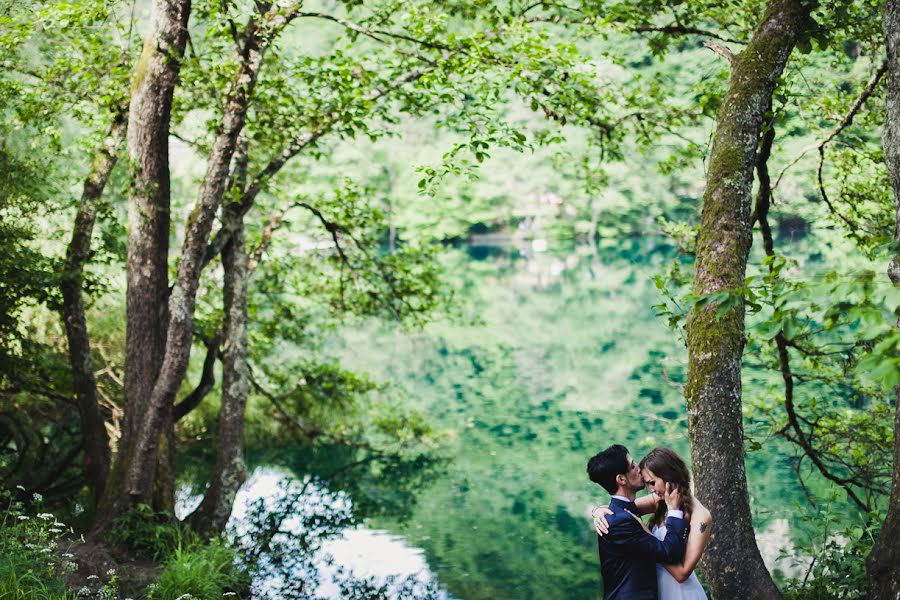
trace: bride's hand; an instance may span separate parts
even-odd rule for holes
[[[669,510],[680,510],[682,505],[682,493],[679,486],[666,481],[665,502]]]
[[[592,509],[591,513],[595,529],[598,535],[602,536],[608,533],[609,529],[609,525],[606,519],[607,515],[613,514],[613,511],[608,508],[608,506],[603,506]]]
[[[626,509],[626,512],[632,516],[641,526],[649,535],[651,532],[647,525],[645,524],[639,516]]]

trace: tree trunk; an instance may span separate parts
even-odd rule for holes
[[[98,400],[85,313],[83,293],[83,270],[88,257],[99,202],[110,174],[116,163],[127,130],[127,117],[124,109],[116,114],[102,147],[96,154],[84,183],[81,202],[77,212],[71,241],[67,249],[65,265],[60,285],[63,301],[62,308],[77,400],[83,441],[83,477],[97,500],[101,497],[110,469],[110,447],[104,419]]]
[[[701,564],[714,598],[777,598],[781,597],[760,555],[753,530],[745,470],[741,402],[741,368],[744,326],[744,302],[740,297],[737,303],[719,318],[715,301],[692,310],[687,321],[688,377],[685,389],[696,494],[718,518],[723,517],[728,526],[714,529]],[[735,58],[728,90],[718,115],[697,242],[697,257],[693,291],[698,297],[725,291],[738,294],[744,282],[747,258],[751,244],[751,193],[757,145],[766,110],[789,55],[809,20],[809,4],[796,0],[774,0],[769,3],[762,21],[745,50]]]
[[[172,99],[188,37],[187,24],[191,8],[191,0],[156,0],[153,5],[153,28],[147,37],[133,77],[128,128],[128,144],[132,180],[129,195],[129,215],[127,247],[126,342],[123,431],[114,466],[108,482],[99,514],[100,527],[136,502],[150,500],[150,493],[137,494],[123,485],[123,477],[135,463],[134,450],[153,387],[163,361],[166,339],[168,288],[168,253],[170,229],[170,184],[168,142]],[[161,509],[174,504],[174,496],[168,496],[170,486],[165,484],[157,503]],[[152,481],[156,473],[156,455],[152,463],[143,465]],[[162,427],[153,432],[157,442],[166,429]],[[171,439],[164,444],[171,448]]]
[[[867,559],[867,570],[869,585],[869,597],[873,600],[895,600],[900,597],[900,385],[895,390],[894,444],[892,486],[889,507],[878,538]],[[896,209],[894,241],[900,244],[900,0],[886,0],[883,27],[886,45],[888,66],[887,73],[886,116],[883,143],[885,161],[894,193]],[[888,268],[888,274],[894,286],[900,286],[900,254],[895,254]]]
[[[248,262],[242,224],[234,228],[222,254],[224,273],[224,306],[225,316],[221,406],[219,416],[216,463],[203,500],[197,509],[187,519],[194,529],[209,537],[215,537],[223,532],[231,514],[234,498],[247,476],[244,454],[243,434],[244,414],[249,389],[247,355],[248,342],[247,335],[247,291],[249,275]]]
[[[242,36],[238,70],[232,81],[226,101],[219,132],[211,150],[206,172],[197,203],[188,221],[177,275],[169,302],[168,326],[163,360],[138,431],[133,460],[128,464],[126,486],[129,494],[137,498],[149,496],[153,483],[153,473],[148,467],[156,462],[160,449],[159,431],[172,423],[172,406],[188,366],[193,334],[193,316],[201,270],[214,218],[221,203],[228,177],[228,172],[246,116],[252,94],[267,45],[292,18],[293,12],[273,6],[269,12],[248,24]]]

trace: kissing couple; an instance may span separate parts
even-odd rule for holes
[[[625,446],[616,444],[591,458],[586,466],[590,479],[604,488],[611,496],[608,507],[596,508],[592,513],[598,537],[599,553],[605,600],[707,600],[706,595],[694,571],[710,538],[712,519],[710,512],[691,493],[689,472],[683,460],[669,448],[654,448],[636,465]],[[650,493],[636,500],[636,494],[646,487]],[[644,515],[651,515],[648,526],[640,519]]]

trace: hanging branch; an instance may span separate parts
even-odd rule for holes
[[[825,138],[814,144],[803,149],[800,154],[785,166],[779,174],[772,189],[776,190],[786,172],[799,162],[805,155],[814,150],[820,150],[831,142],[845,129],[852,124],[855,117],[874,92],[887,70],[887,61],[885,60],[876,70],[872,75],[857,99],[848,112],[841,120],[837,127],[830,132]]]
[[[863,502],[850,486],[856,482],[852,479],[838,477],[832,473],[822,459],[820,454],[812,445],[812,435],[808,436],[800,426],[794,400],[794,376],[791,369],[788,342],[783,330],[779,330],[775,337],[779,360],[779,364],[785,391],[784,404],[788,419],[788,427],[795,432],[793,436],[789,434],[787,426],[780,432],[785,438],[799,445],[805,454],[825,478],[841,486],[858,507],[867,512],[870,508],[867,502]],[[766,255],[771,258],[775,256],[773,236],[767,219],[772,197],[771,182],[767,164],[775,137],[774,121],[770,121],[766,129],[757,155],[756,166],[759,187],[752,219],[759,222]],[[769,263],[769,273],[774,274],[774,264]]]
[[[818,152],[817,179],[820,195],[832,214],[839,218],[855,233],[859,227],[853,222],[841,213],[837,209],[828,197],[825,188],[823,173],[825,160],[825,149],[836,137],[852,124],[855,117],[875,91],[887,70],[887,60],[885,59],[874,72],[850,109],[843,117],[837,126],[824,138],[815,144],[807,147],[782,169],[771,188],[775,190],[788,170],[795,166],[805,155],[814,150]]]

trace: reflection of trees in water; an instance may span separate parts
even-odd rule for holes
[[[447,459],[433,454],[421,453],[405,455],[341,446],[317,444],[309,447],[273,448],[251,453],[247,460],[251,469],[260,465],[278,466],[288,469],[298,477],[310,475],[326,488],[346,494],[353,506],[353,515],[356,520],[386,515],[401,523],[409,519],[415,506],[419,493],[446,471]]]
[[[416,575],[381,578],[361,578],[338,565],[321,551],[323,544],[362,519],[388,515],[393,521],[405,522],[412,516],[419,493],[445,473],[447,459],[430,454],[397,454],[343,446],[313,444],[252,450],[247,454],[248,467],[252,471],[260,467],[279,467],[292,473],[296,479],[287,478],[280,482],[276,493],[253,501],[233,532],[235,546],[254,574],[254,599],[318,599],[317,591],[324,583],[340,588],[340,597],[350,600],[424,600],[445,598],[434,583],[418,579]],[[180,484],[195,490],[201,490],[214,459],[211,453],[184,455],[179,466]]]
[[[434,582],[420,580],[416,575],[387,577],[382,580],[375,577],[359,577],[347,570],[333,564],[333,558],[322,552],[323,543],[338,535],[355,521],[347,493],[330,491],[318,477],[308,477],[302,486],[290,479],[282,479],[275,494],[253,500],[233,533],[234,545],[254,575],[253,597],[262,600],[285,599],[310,600],[321,598],[318,594],[324,584],[340,589],[340,597],[348,600],[407,599],[436,600],[445,597]],[[351,472],[357,464],[346,469]]]
[[[330,490],[344,492],[352,503],[354,520],[387,515],[399,522],[405,522],[413,512],[419,493],[445,473],[448,459],[442,456],[427,453],[401,454],[335,445],[316,444],[309,446],[287,446],[250,450],[247,457],[249,471],[262,466],[282,467],[299,479],[304,479],[308,476],[315,478],[318,484]],[[214,455],[205,447],[179,457],[179,485],[188,488],[193,495],[201,493],[211,471]]]

